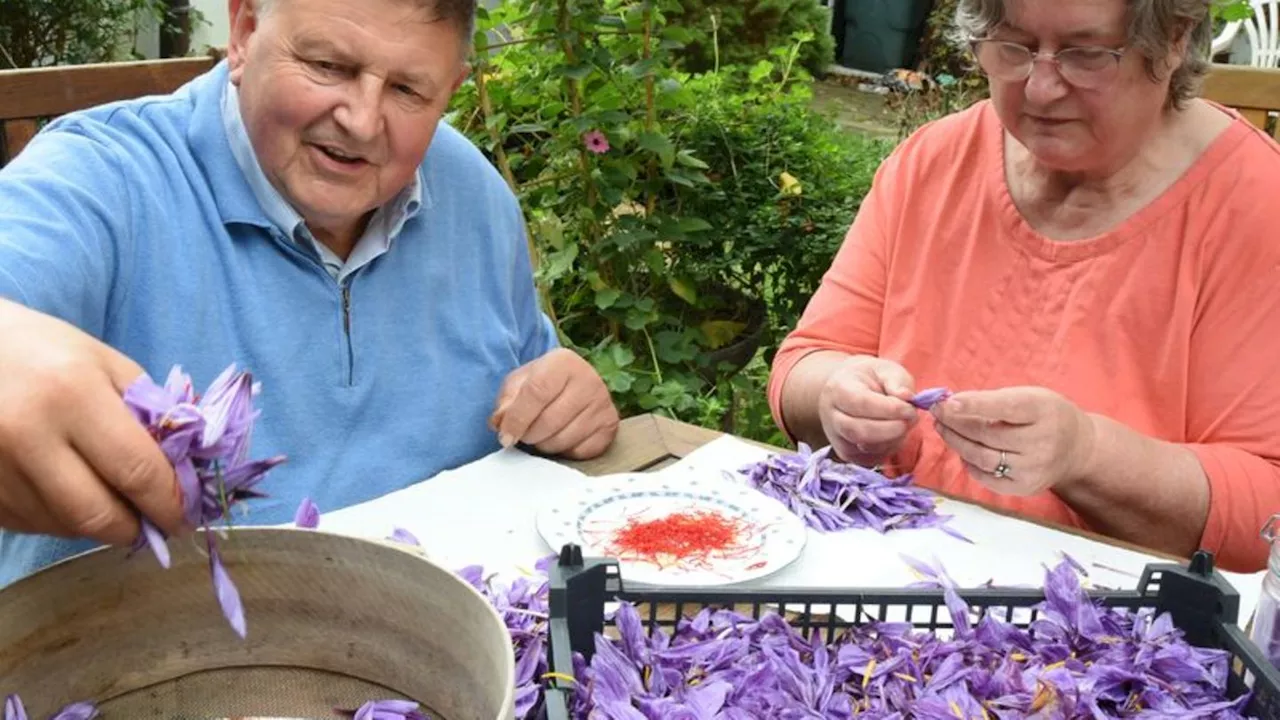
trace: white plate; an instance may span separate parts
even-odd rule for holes
[[[803,522],[778,501],[750,487],[726,479],[678,479],[643,473],[626,473],[593,478],[573,492],[542,508],[536,519],[538,532],[555,553],[568,542],[580,545],[585,556],[618,558],[623,582],[650,585],[683,586],[714,586],[744,582],[773,574],[798,558],[808,537]],[[632,519],[640,521],[658,519],[676,512],[713,512],[743,525],[732,553],[716,553],[697,563],[658,564],[652,561],[622,557],[611,551],[612,536]]]

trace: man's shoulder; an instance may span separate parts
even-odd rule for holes
[[[157,153],[168,155],[175,149],[186,144],[186,137],[195,109],[195,103],[190,86],[185,86],[172,93],[164,95],[151,95],[110,102],[64,114],[50,121],[32,140],[17,159],[29,152],[33,155],[71,153],[89,151],[112,157],[121,167],[145,163],[146,158]]]

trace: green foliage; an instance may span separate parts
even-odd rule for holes
[[[137,40],[145,18],[153,19],[152,24],[158,27],[167,21],[167,7],[164,0],[1,0],[3,7],[0,17],[0,67],[18,67],[105,62],[139,58]],[[192,26],[202,21],[200,15],[192,10]]]
[[[786,46],[797,33],[808,33],[813,39],[801,49],[799,63],[814,75],[821,75],[835,59],[835,42],[830,32],[830,10],[815,0],[679,0],[679,5],[666,13],[669,24],[686,28],[694,32],[689,42],[677,52],[684,68],[690,72],[700,73],[731,65],[751,65],[775,48]]]
[[[1228,22],[1247,19],[1253,16],[1253,10],[1249,0],[1214,0],[1211,9],[1215,19]]]
[[[769,356],[829,263],[852,218],[865,187],[888,147],[847,138],[808,106],[809,75],[799,62],[812,34],[799,33],[749,67],[725,67],[722,72],[696,75],[679,70],[678,52],[693,33],[666,22],[667,5],[639,0],[510,0],[480,16],[475,73],[458,94],[450,120],[483,149],[515,189],[525,211],[543,299],[556,322],[563,343],[588,358],[604,378],[624,414],[652,411],[765,439],[778,439],[763,395]],[[602,137],[609,148],[597,153],[588,145]]]

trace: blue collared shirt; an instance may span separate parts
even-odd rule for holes
[[[368,251],[331,274],[311,247],[286,233],[299,224],[270,199],[250,162],[243,169],[235,156],[237,131],[228,132],[222,112],[228,69],[224,62],[172,95],[121,102],[67,115],[49,124],[0,174],[0,295],[62,319],[134,359],[156,380],[180,364],[201,391],[231,362],[250,370],[262,386],[251,456],[288,455],[289,462],[272,470],[259,488],[270,497],[249,502],[240,524],[288,523],[302,498],[310,496],[324,512],[372,499],[477,459],[500,447],[486,422],[502,382],[511,371],[554,348],[557,336],[537,300],[521,211],[512,192],[485,157],[460,133],[441,122],[418,174],[418,187],[387,206],[385,230],[370,229]],[[0,532],[0,584],[88,547],[91,543]]]

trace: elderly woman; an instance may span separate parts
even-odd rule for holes
[[[1280,500],[1280,148],[1232,111],[1195,97],[1210,37],[1209,0],[961,0],[956,20],[990,82],[990,99],[920,129],[884,163],[824,281],[775,359],[768,393],[777,423],[794,439],[831,446],[844,459],[913,474],[924,486],[1039,519],[1085,528],[1184,557],[1200,547],[1214,551],[1223,568],[1250,572],[1264,567],[1267,548],[1258,533]],[[955,395],[923,414],[906,401],[914,392],[933,385],[952,388]]]

